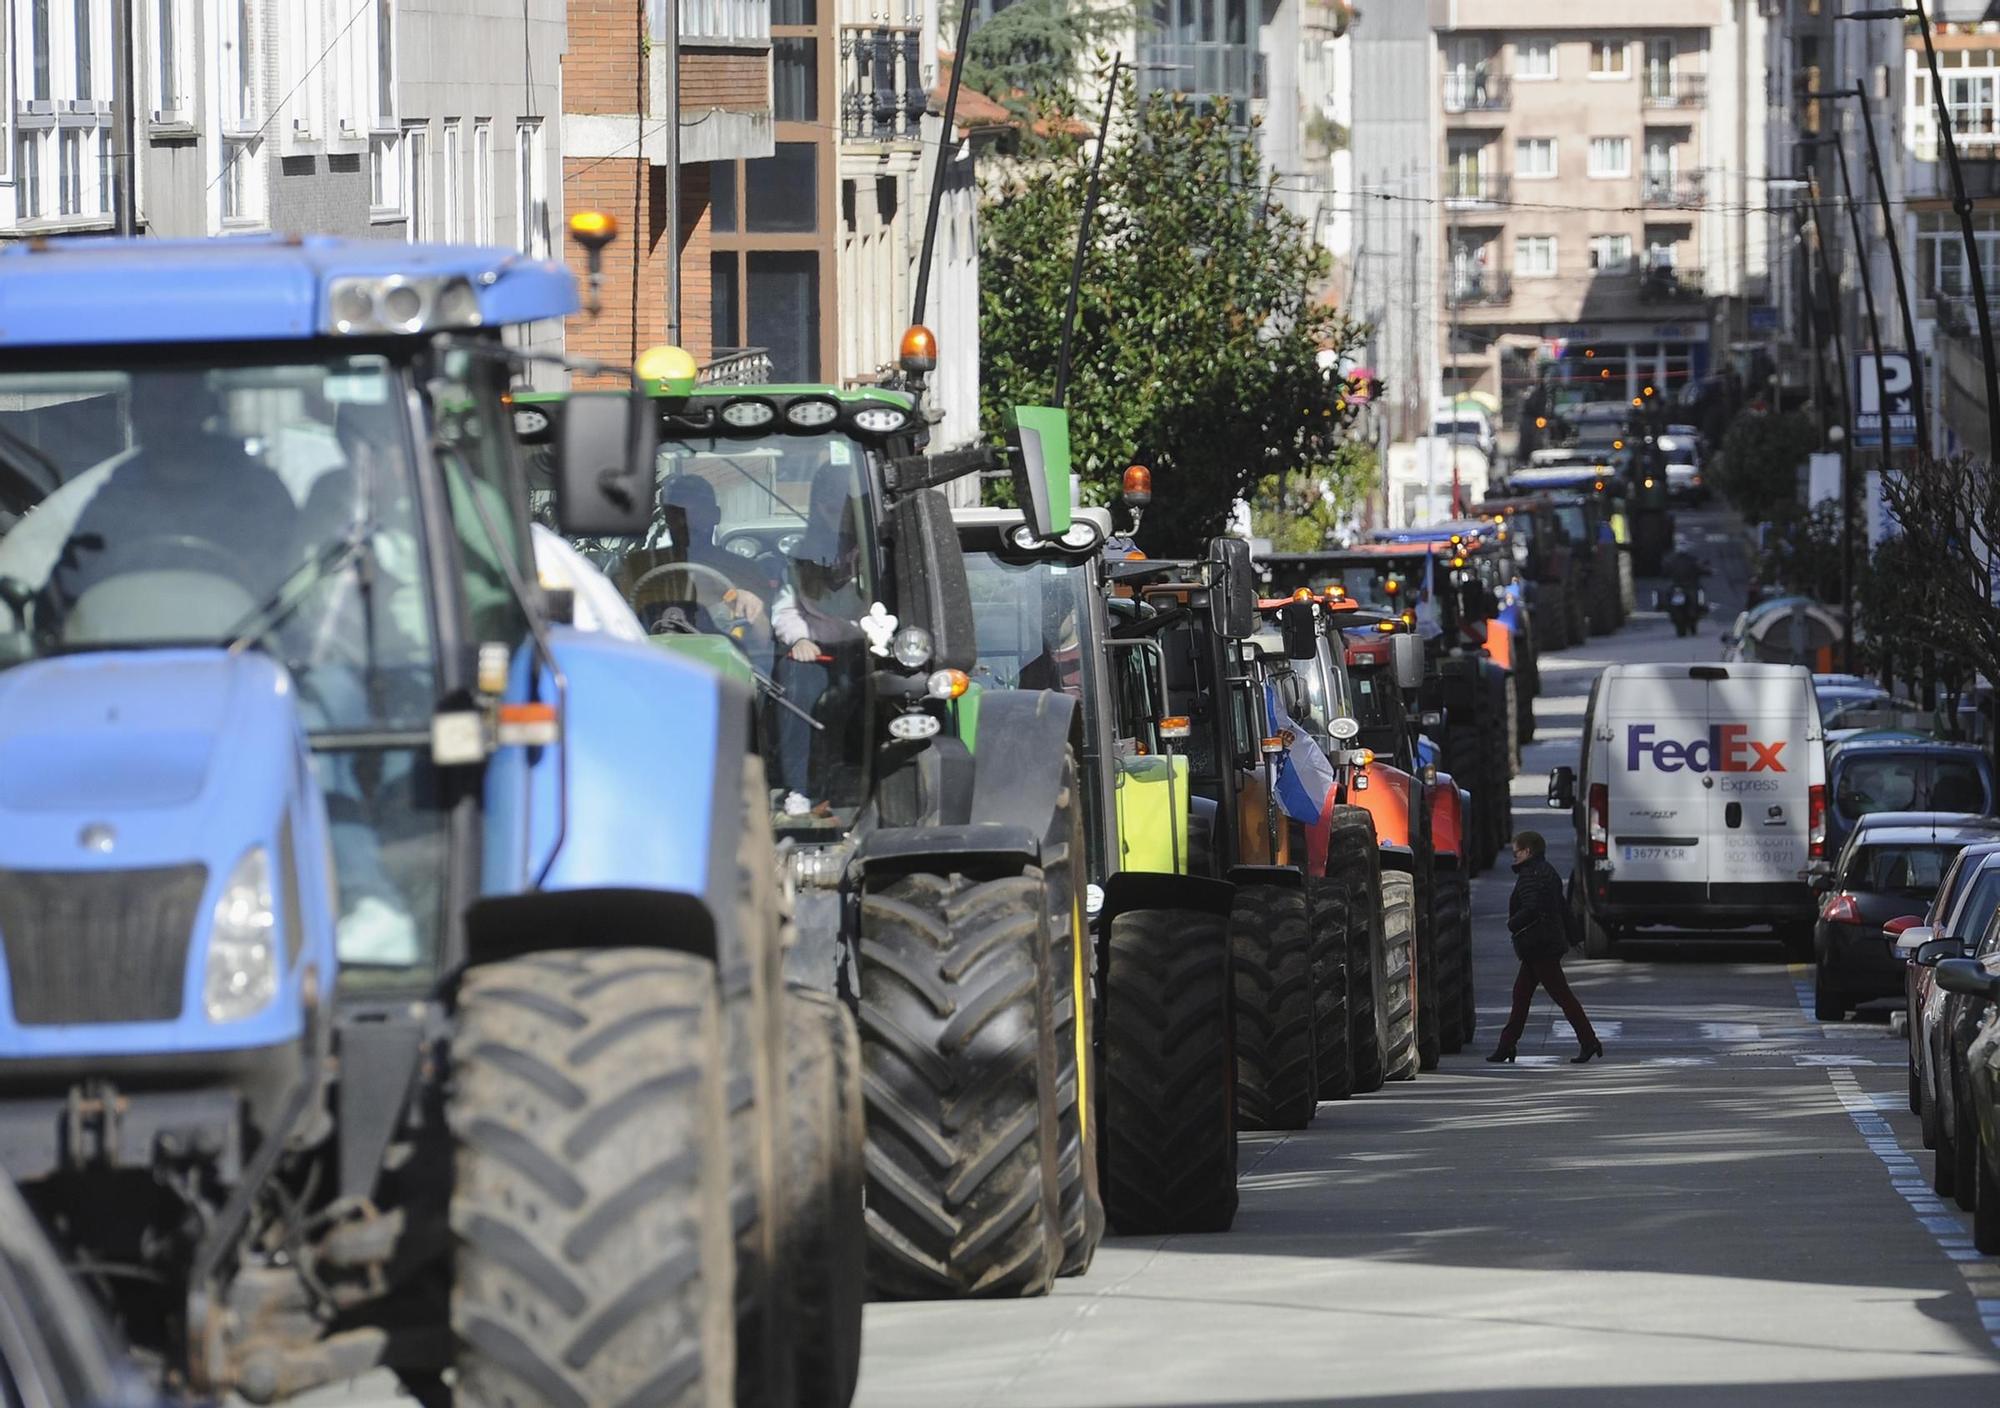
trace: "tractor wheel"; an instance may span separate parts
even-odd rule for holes
[[[1240,1127],[1252,1129],[1303,1129],[1311,1122],[1318,1101],[1309,918],[1304,890],[1271,885],[1252,885],[1239,888],[1230,922],[1236,1019],[1237,1118]]]
[[[1384,1058],[1388,1046],[1385,1014],[1388,1010],[1379,852],[1372,816],[1362,808],[1341,805],[1335,809],[1328,846],[1328,873],[1342,879],[1347,887],[1344,934],[1348,988],[1349,1043],[1353,1094],[1378,1091],[1384,1083]]]
[[[1516,771],[1520,771],[1520,748],[1534,741],[1537,729],[1535,706],[1538,691],[1531,691],[1521,698],[1517,718],[1516,746],[1514,751]]]
[[[1439,999],[1442,989],[1440,971],[1444,956],[1435,914],[1436,878],[1433,864],[1425,864],[1415,880],[1416,903],[1415,914],[1417,1044],[1420,1071],[1436,1070],[1441,1060],[1443,1013]]]
[[[1571,611],[1567,583],[1543,583],[1537,587],[1537,640],[1551,651],[1565,649],[1574,643],[1571,636]]]
[[[861,906],[860,1013],[868,1144],[867,1213],[871,1288],[882,1299],[1037,1295],[1047,1292],[1061,1260],[1057,1155],[1059,1116],[1053,988],[1043,877],[1033,868],[997,878],[916,873],[899,876],[863,894]]]
[[[1051,941],[1059,1101],[1058,1168],[1061,1191],[1059,1219],[1063,1241],[1062,1276],[1081,1274],[1088,1269],[1104,1233],[1105,1211],[1099,1190],[1097,1134],[1087,1106],[1094,1092],[1094,1046],[1091,1028],[1091,951],[1084,922],[1082,889],[1075,865],[1083,831],[1074,755],[1066,748],[1056,812],[1041,850]]]
[[[1569,617],[1568,641],[1571,647],[1585,646],[1590,635],[1595,633],[1591,623],[1589,604],[1590,591],[1576,589],[1578,584],[1571,584],[1567,594]]]
[[[1471,794],[1470,805],[1461,817],[1462,835],[1462,854],[1475,873],[1482,873],[1490,864],[1493,856],[1491,806],[1480,732],[1469,719],[1462,716],[1449,722],[1442,743],[1442,769],[1451,775],[1456,785],[1465,787]]]
[[[1469,896],[1462,872],[1445,872],[1436,888],[1433,907],[1433,921],[1439,953],[1437,1006],[1440,1016],[1439,1045],[1443,1054],[1455,1054],[1463,1050],[1470,1036],[1464,1020],[1465,992],[1469,980],[1470,956],[1467,946],[1466,907]]]
[[[1461,962],[1461,1028],[1465,1044],[1469,1046],[1475,1039],[1478,1026],[1473,957],[1473,923],[1469,883],[1461,879],[1461,892],[1462,910],[1460,946]]]
[[[1384,871],[1381,878],[1384,949],[1385,1022],[1384,1075],[1387,1081],[1413,1080],[1420,1070],[1417,1043],[1417,915],[1414,882],[1409,872]]]
[[[1588,631],[1591,636],[1607,635],[1617,628],[1619,603],[1616,574],[1600,572],[1593,572],[1593,588],[1588,599]]]
[[[858,1035],[847,1006],[828,993],[794,988],[785,993],[789,1138],[785,1193],[788,1213],[780,1263],[792,1304],[796,1401],[800,1408],[849,1408],[859,1378],[863,1305],[867,1289],[863,1198],[865,1130]]]
[[[1519,677],[1510,673],[1496,681],[1489,681],[1496,707],[1493,712],[1492,722],[1496,729],[1494,740],[1499,746],[1499,757],[1505,759],[1506,776],[1509,781],[1520,772],[1520,742],[1521,692]]]
[[[1105,1201],[1111,1224],[1123,1235],[1146,1235],[1228,1231],[1238,1202],[1230,935],[1227,923],[1216,915],[1143,909],[1116,915],[1110,927],[1105,985],[1100,1149]]]
[[[1318,1097],[1322,1100],[1342,1100],[1352,1095],[1354,1082],[1349,1013],[1350,997],[1346,944],[1349,885],[1345,879],[1329,876],[1308,878],[1306,884],[1311,932],[1315,1030],[1317,1038]]]
[[[712,964],[689,955],[653,949],[597,949],[527,957],[474,967],[460,985],[446,1116],[457,1152],[449,1221],[456,1248],[451,1313],[459,1404],[639,1404],[721,1408],[735,1401],[736,1360],[731,1162],[723,1018]]]

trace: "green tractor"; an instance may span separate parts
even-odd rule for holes
[[[1022,510],[985,508],[954,513],[970,585],[978,653],[970,688],[956,705],[957,733],[984,750],[984,717],[999,691],[1055,691],[1074,701],[1070,748],[1076,759],[1086,897],[1076,956],[1090,964],[1081,1021],[1071,1023],[1086,1094],[1071,1107],[1087,1122],[1078,1145],[1093,1161],[1111,1227],[1132,1236],[1227,1230],[1237,1208],[1229,919],[1234,887],[1192,871],[1189,845],[1191,802],[1187,757],[1170,752],[1177,725],[1167,717],[1162,656],[1151,639],[1112,640],[1103,553],[1113,525],[1104,509],[1082,510],[1059,537],[1040,536]]]
[[[651,529],[635,542],[576,541],[630,603],[657,646],[695,656],[757,688],[748,735],[772,782],[768,799],[795,916],[786,979],[844,999],[858,1023],[865,1095],[867,1270],[874,1295],[892,1298],[1031,1295],[1090,1262],[1104,1225],[1090,1163],[1082,873],[1074,859],[1086,842],[1075,699],[1059,691],[992,691],[981,697],[976,729],[961,731],[954,719],[978,657],[970,586],[943,485],[997,467],[992,450],[925,455],[929,427],[909,390],[811,385],[703,386],[687,353],[661,348],[642,358],[636,375],[656,406],[657,456]],[[1063,414],[1022,407],[1011,428],[1014,484],[1039,539],[1071,533]],[[516,433],[533,446],[558,433],[564,396],[517,393]]]

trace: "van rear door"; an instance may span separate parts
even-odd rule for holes
[[[1815,778],[1814,759],[1816,710],[1807,681],[1798,671],[1717,667],[1707,667],[1710,753],[1707,763],[1709,814],[1708,879],[1711,887],[1798,883],[1808,864],[1809,788]]]
[[[1689,765],[1688,746],[1705,732],[1709,706],[1708,681],[1686,676],[1631,676],[1611,674],[1605,704],[1610,733],[1605,774],[1609,852],[1614,884],[1703,886],[1707,881],[1707,853],[1710,848],[1709,789],[1704,786],[1704,774]]]

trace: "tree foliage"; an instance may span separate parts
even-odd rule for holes
[[[1715,477],[1719,488],[1747,518],[1757,522],[1781,519],[1798,509],[1797,475],[1819,444],[1816,429],[1808,418],[1796,412],[1778,413],[1745,410],[1732,421],[1723,440]]]
[[[1089,502],[1108,502],[1126,465],[1144,463],[1154,470],[1155,501],[1143,536],[1150,551],[1186,552],[1223,527],[1233,504],[1269,480],[1348,478],[1339,456],[1357,407],[1318,362],[1323,349],[1343,358],[1358,344],[1360,329],[1312,295],[1327,265],[1305,224],[1274,201],[1253,144],[1231,124],[1226,106],[1164,96],[1137,102],[1128,83],[1104,162],[1102,192],[1084,270],[1069,400],[1074,458]],[[981,291],[982,400],[991,434],[1009,404],[1045,404],[1052,396],[1066,289],[1088,174],[1088,153],[1069,114],[1057,106],[1044,115],[1047,148],[991,196],[982,216]]]
[[[1268,539],[1277,552],[1311,552],[1334,544],[1343,525],[1349,521],[1365,497],[1381,485],[1379,455],[1373,446],[1350,439],[1336,447],[1330,464],[1321,474],[1268,478],[1260,483],[1250,501],[1252,537]]]
[[[1912,468],[1884,477],[1884,491],[1890,511],[1901,528],[1901,541],[1885,542],[1878,552],[1878,576],[1891,575],[1892,581],[1879,584],[1885,621],[1909,641],[1930,644],[1970,665],[1991,680],[2000,680],[2000,612],[1993,607],[1994,553],[2000,542],[2000,479],[1985,462],[1959,456],[1920,461]]]
[[[1127,0],[1098,7],[1078,0],[1017,0],[983,22],[977,22],[968,40],[964,83],[1002,102],[1037,101],[1074,95],[1083,64],[1099,46],[1133,32],[1140,23],[1135,6]]]

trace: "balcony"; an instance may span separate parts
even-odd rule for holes
[[[1697,73],[1654,72],[1643,74],[1642,91],[1642,105],[1649,110],[1698,109],[1706,103],[1706,75]]]
[[[1510,302],[1512,294],[1510,273],[1503,271],[1490,271],[1473,274],[1458,274],[1451,277],[1448,289],[1448,303],[1454,307],[1502,306]]]
[[[1456,116],[1505,113],[1512,103],[1510,77],[1506,73],[1453,71],[1444,76],[1443,103],[1445,114]]]
[[[713,349],[711,359],[698,370],[698,383],[706,385],[736,386],[768,384],[771,380],[772,366],[768,350],[763,348],[718,348]]]
[[[1704,201],[1704,184],[1701,176],[1673,173],[1647,172],[1642,175],[1642,203],[1647,207],[1691,209],[1700,207]]]
[[[1443,195],[1447,205],[1460,208],[1485,204],[1503,203],[1510,198],[1510,176],[1503,174],[1447,169],[1444,176]]]
[[[841,120],[843,138],[849,142],[915,144],[921,140],[921,122],[929,99],[921,75],[921,29],[916,27],[850,26],[842,28],[840,43],[842,74]]]
[[[1704,270],[1683,266],[1660,266],[1641,271],[1638,276],[1637,294],[1640,302],[1648,304],[1665,304],[1699,302],[1706,298]]]

